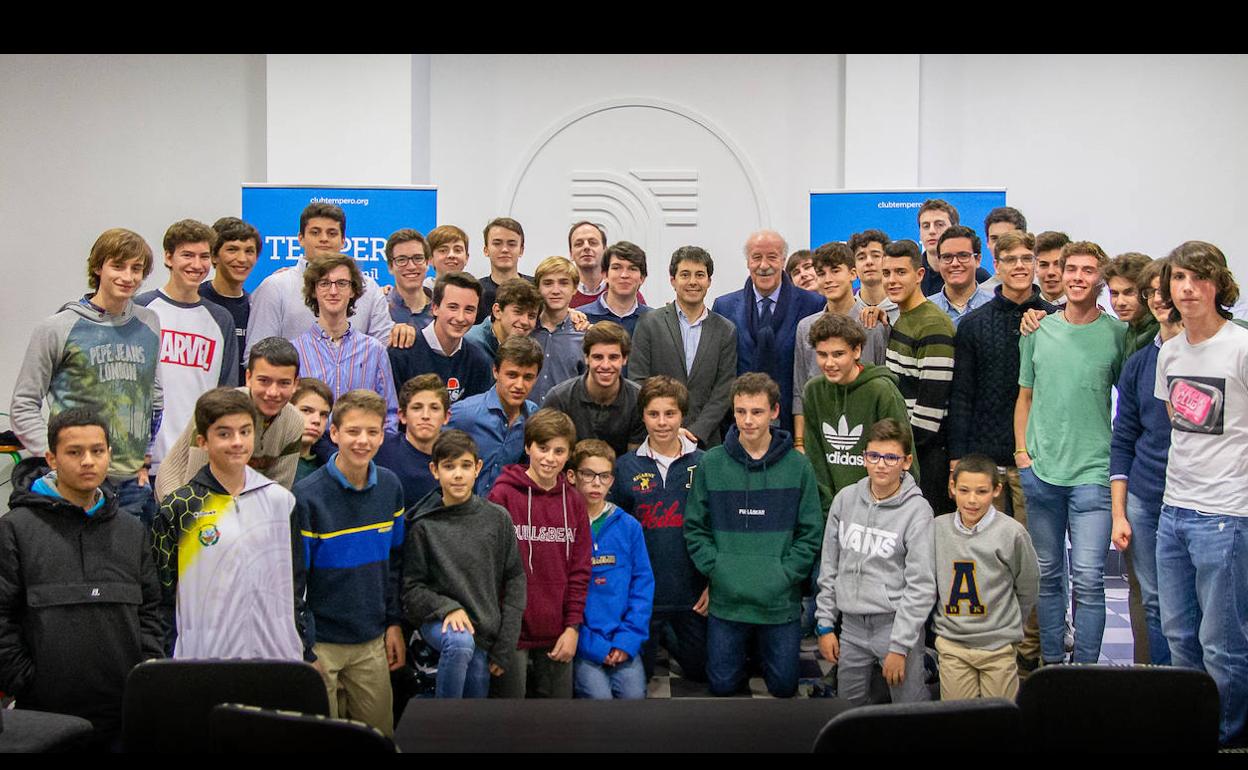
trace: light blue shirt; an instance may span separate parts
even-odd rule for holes
[[[968,300],[964,308],[960,311],[950,303],[943,289],[927,298],[936,305],[950,317],[956,330],[962,318],[977,308],[991,301],[994,295],[978,287]]]
[[[583,332],[574,330],[570,316],[566,318],[552,331],[546,329],[540,319],[530,336],[542,346],[545,357],[538,379],[530,395],[531,400],[540,403],[551,389],[565,380],[580,376],[585,371],[584,354],[582,350]]]
[[[699,346],[703,323],[709,315],[709,309],[705,305],[701,314],[696,320],[690,320],[677,302],[675,306],[685,354],[686,375],[691,374],[692,366]]]
[[[462,430],[470,435],[476,442],[483,466],[475,484],[475,493],[484,498],[492,488],[503,467],[520,461],[524,453],[523,439],[525,420],[540,407],[530,399],[525,401],[516,420],[509,425],[495,385],[483,393],[463,399],[454,405],[447,428]]]
[[[765,296],[761,294],[755,285],[751,281],[751,286],[754,296],[755,307],[754,310],[756,319],[762,310],[762,302],[764,298],[771,300],[771,306],[773,313],[776,311],[781,290],[783,286],[782,281],[773,292]]]

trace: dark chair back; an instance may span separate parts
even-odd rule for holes
[[[1044,667],[1031,674],[1021,685],[1018,700],[1028,744],[1033,750],[1058,751],[1119,751],[1125,749],[1135,752],[1214,751],[1218,749],[1219,698],[1214,680],[1204,672],[1168,667],[1138,666],[1070,665]]]
[[[212,709],[220,703],[242,703],[259,707],[294,711],[329,716],[328,699],[323,680],[315,668],[307,663],[288,661],[194,660],[156,660],[135,666],[128,677],[123,702],[123,738],[126,751],[189,752],[206,751],[211,748],[205,729]]]
[[[223,704],[213,708],[209,722],[209,734],[213,750],[225,753],[385,753],[396,753],[395,743],[374,727],[359,722],[286,711],[276,711],[236,704]]]
[[[848,710],[829,721],[820,732],[813,747],[814,753],[896,753],[923,752],[927,753],[976,752],[1010,753],[1019,751],[1021,728],[1019,709],[1011,701],[1004,699],[978,699],[972,700],[862,706]]]

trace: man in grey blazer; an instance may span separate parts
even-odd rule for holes
[[[696,246],[684,246],[673,252],[669,267],[670,280],[676,294],[676,300],[643,316],[637,324],[627,377],[640,383],[653,375],[667,375],[685,384],[689,391],[689,407],[684,419],[684,428],[704,448],[721,444],[720,426],[731,405],[730,389],[737,370],[737,333],[735,327],[723,316],[706,308],[705,299],[710,286],[715,264],[708,252]]]

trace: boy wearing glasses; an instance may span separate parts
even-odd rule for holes
[[[816,618],[820,652],[827,661],[838,665],[839,695],[857,706],[865,703],[873,663],[880,662],[894,704],[929,700],[924,681],[923,626],[936,596],[931,507],[908,472],[912,463],[910,431],[894,419],[884,419],[870,426],[865,460],[869,475],[837,495],[827,517],[819,575]],[[833,630],[838,611],[843,615],[841,634]]]
[[[303,270],[305,303],[316,317],[315,324],[292,341],[299,355],[301,375],[318,379],[327,384],[336,400],[351,390],[362,389],[373,391],[383,397],[387,405],[386,430],[396,431],[398,406],[391,366],[386,347],[376,339],[355,330],[349,319],[354,313],[356,304],[363,294],[365,286],[363,277],[354,259],[344,254],[321,257]]]
[[[937,263],[939,272],[944,282],[943,289],[926,297],[949,316],[956,331],[962,318],[977,308],[986,304],[992,299],[992,294],[978,286],[976,279],[976,269],[979,265],[981,242],[974,230],[965,226],[955,225],[947,229],[939,238]]]
[[[424,236],[415,229],[405,228],[392,233],[387,240],[385,247],[387,266],[395,281],[394,289],[389,293],[388,306],[390,316],[396,324],[400,323],[412,325],[418,332],[432,321],[430,294],[423,286],[428,267],[428,245]]]
[[[572,456],[568,479],[584,497],[593,541],[592,572],[574,665],[574,692],[577,698],[606,699],[645,699],[647,677],[640,656],[642,645],[648,637],[655,583],[641,525],[628,513],[605,499],[613,480],[616,455],[609,445],[597,438],[578,441]]]

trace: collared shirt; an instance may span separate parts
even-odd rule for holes
[[[403,298],[396,289],[392,289],[388,298],[388,307],[390,316],[394,323],[400,323],[409,324],[419,331],[432,322],[433,318],[431,312],[432,302],[428,300],[420,312],[413,312],[407,305]]]
[[[659,471],[662,481],[666,484],[667,473],[671,465],[677,460],[697,450],[697,445],[681,433],[678,437],[680,449],[680,454],[676,458],[656,453],[650,445],[648,437],[635,449],[637,456],[644,457],[654,460]]]
[[[248,324],[247,354],[257,341],[272,336],[282,337],[293,342],[311,325],[316,324],[316,318],[304,302],[303,289],[304,273],[307,263],[305,258],[300,258],[294,267],[273,274],[266,278],[251,296],[251,311]],[[372,276],[364,275],[364,292],[354,305],[353,324],[359,332],[374,338],[386,345],[395,322],[390,315],[386,299]]]
[[[763,298],[771,300],[771,308],[774,313],[777,308],[783,282],[780,283],[774,291],[764,297],[759,291],[755,285],[751,281],[751,287],[754,297],[754,310],[756,319],[763,308]]]
[[[478,347],[489,355],[493,359],[496,355],[500,344],[493,329],[494,318],[488,317],[482,321],[470,328],[464,337],[465,341]]]
[[[577,430],[578,439],[597,438],[606,441],[619,456],[627,452],[630,443],[639,444],[647,436],[641,419],[639,405],[640,385],[621,376],[619,390],[612,402],[605,404],[597,402],[589,392],[585,377],[578,377],[560,384],[548,393],[541,404],[545,407],[554,407],[568,414]]]
[[[690,373],[699,346],[703,323],[709,315],[709,309],[704,304],[702,312],[698,318],[691,320],[677,302],[675,307],[685,353],[686,374]]]
[[[994,506],[990,506],[989,511],[977,522],[975,526],[969,528],[962,522],[962,516],[960,511],[956,512],[953,518],[953,522],[956,529],[960,532],[967,535],[973,535],[984,530],[991,524],[996,514],[996,510]]]
[[[531,400],[541,403],[547,393],[557,385],[569,379],[580,376],[585,370],[584,355],[582,349],[583,332],[576,331],[573,327],[570,317],[566,317],[551,332],[539,320],[530,336],[542,346],[545,356],[539,377],[530,395]]]
[[[591,323],[607,320],[615,322],[627,330],[630,336],[634,334],[638,322],[643,315],[652,310],[635,298],[633,305],[629,310],[622,315],[618,314],[605,303],[605,292],[592,302],[578,309],[585,313]]]
[[[434,324],[430,324],[420,331],[432,351],[445,357],[451,357],[460,351],[463,345],[463,337],[456,341],[455,348],[448,352],[444,350],[439,339],[435,333]]]
[[[386,347],[374,338],[355,331],[351,326],[337,345],[332,342],[329,334],[315,324],[292,341],[300,356],[300,376],[320,379],[329,386],[336,399],[353,389],[370,390],[382,396],[387,404],[386,428],[393,431],[397,425],[397,401],[392,370]]]
[[[329,475],[345,489],[352,490],[357,489],[345,476],[337,466],[335,461],[340,452],[334,452],[330,459],[325,466]],[[370,489],[377,484],[377,474],[376,465],[373,461],[369,461],[367,479],[365,485],[359,489],[361,491]]]
[[[978,287],[975,292],[971,294],[963,308],[959,310],[948,298],[944,289],[927,298],[948,315],[951,319],[956,329],[962,318],[970,312],[992,300],[993,295]]]
[[[476,443],[483,466],[476,482],[475,493],[483,498],[492,488],[503,467],[521,461],[524,451],[524,428],[527,418],[538,409],[538,405],[529,399],[525,401],[516,419],[509,424],[495,385],[485,392],[462,400],[454,405],[447,428],[463,430],[471,436]]]

